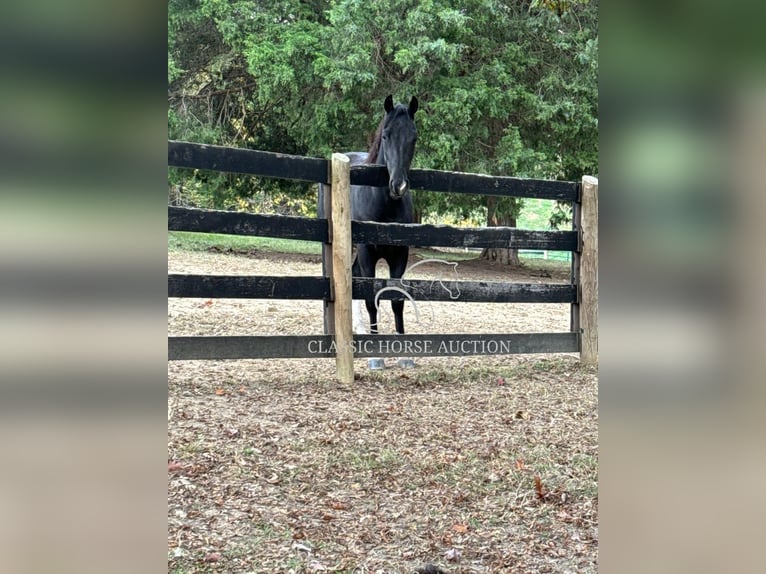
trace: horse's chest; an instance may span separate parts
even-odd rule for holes
[[[366,192],[363,188],[352,195],[352,218],[358,220],[374,221],[386,223],[391,222],[408,223],[412,221],[412,201],[409,195],[401,199],[391,199],[387,192],[372,193]]]

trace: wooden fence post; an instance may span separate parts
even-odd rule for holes
[[[350,160],[345,154],[333,153],[332,158],[332,277],[334,296],[334,317],[337,378],[344,383],[352,383],[354,378],[353,367],[352,299],[352,270],[351,212],[350,193]]]
[[[580,263],[579,286],[580,293],[579,320],[581,332],[581,341],[580,360],[582,364],[593,365],[598,364],[598,179],[590,176],[584,176],[582,180],[581,221],[581,231],[582,243]]]
[[[328,229],[328,234],[327,241],[322,244],[322,275],[327,278],[330,285],[330,293],[328,299],[325,299],[323,306],[324,335],[333,335],[335,332],[335,315],[334,299],[335,301],[333,278],[332,251],[333,235],[332,212],[332,186],[319,183],[320,195],[320,199],[322,214],[327,221]],[[332,179],[332,162],[328,162],[328,181]]]

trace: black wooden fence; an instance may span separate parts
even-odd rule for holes
[[[569,201],[574,204],[575,229],[571,231],[533,231],[510,228],[462,228],[434,225],[352,222],[352,243],[372,243],[484,248],[489,247],[573,251],[572,284],[552,285],[465,281],[442,282],[452,293],[459,289],[461,302],[534,303],[569,303],[572,307],[571,331],[560,333],[398,335],[353,335],[355,357],[412,355],[417,356],[570,352],[581,351],[581,327],[578,310],[581,294],[579,253],[583,250],[580,223],[581,184],[575,182],[548,181],[415,169],[409,174],[412,189]],[[168,166],[211,170],[327,184],[331,183],[330,160],[174,141],[168,141]],[[168,355],[170,360],[331,357],[335,355],[333,334],[310,336],[265,336],[169,337]],[[331,277],[240,276],[168,274],[168,297],[310,299],[333,301]],[[331,241],[328,219],[240,213],[168,206],[168,230],[260,236],[315,241],[328,245]],[[352,278],[353,299],[363,298],[388,286],[403,288],[416,300],[452,301],[447,291],[432,280],[397,280]],[[388,185],[385,166],[357,166],[350,170],[350,184]],[[387,290],[382,299],[402,296]]]

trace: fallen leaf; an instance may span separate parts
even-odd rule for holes
[[[168,465],[168,472],[172,472],[177,471],[183,469],[183,465],[181,463],[175,462],[169,462]]]
[[[225,389],[221,388],[215,389],[215,394],[220,396],[225,394]]]
[[[273,473],[271,476],[265,479],[269,484],[278,484],[280,481],[279,475],[277,473]]]
[[[525,469],[525,464],[523,460],[521,459],[517,459],[515,465],[516,465],[516,469],[521,471]]]
[[[497,380],[497,384],[502,386],[503,385],[505,384],[505,380],[504,377],[498,377]]]
[[[468,530],[468,526],[464,524],[456,524],[452,526],[452,530],[458,533],[466,533]]]
[[[541,479],[539,475],[535,475],[534,478],[535,488],[538,499],[543,500],[546,498],[543,488]]]
[[[461,555],[461,551],[455,548],[452,548],[447,551],[446,551],[444,555],[446,560],[451,561],[458,561]]]
[[[453,500],[453,504],[458,504],[466,502],[469,498],[469,497],[465,492],[459,491],[454,495]]]
[[[292,549],[293,549],[310,553],[312,552],[312,548],[308,546],[298,542],[294,542],[292,545]]]
[[[221,560],[221,555],[218,553],[214,552],[207,554],[204,558],[204,562],[209,563],[213,563],[217,562]]]
[[[523,419],[526,420],[530,418],[530,416],[528,412],[521,410],[520,410],[516,412],[515,417],[515,418],[519,419]]]
[[[344,510],[348,509],[348,505],[346,503],[339,501],[332,501],[330,504],[331,508],[335,510]]]

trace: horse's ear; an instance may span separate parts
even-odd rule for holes
[[[414,116],[418,109],[418,102],[417,98],[413,95],[409,104],[409,108],[408,110],[410,117],[414,118]]]
[[[385,100],[384,104],[384,108],[386,112],[387,113],[392,112],[390,111],[394,108],[393,99],[392,95],[388,95]]]

